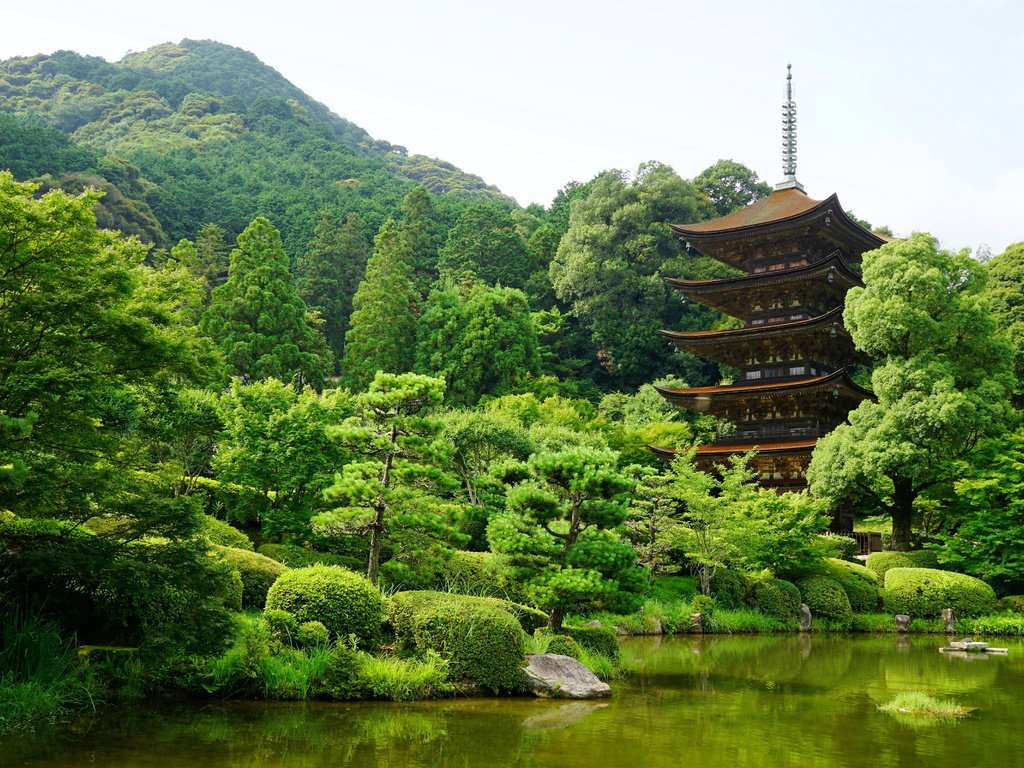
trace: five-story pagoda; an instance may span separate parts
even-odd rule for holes
[[[727,419],[736,428],[721,433],[714,442],[697,447],[696,462],[705,471],[735,454],[756,450],[755,466],[764,485],[786,491],[806,487],[805,473],[816,441],[834,428],[869,393],[851,380],[847,368],[859,360],[842,321],[844,298],[848,289],[861,284],[856,268],[864,252],[884,245],[885,239],[862,228],[844,212],[835,194],[823,200],[810,199],[796,178],[796,115],[791,76],[787,73],[787,100],[783,108],[785,180],[768,196],[726,216],[694,225],[671,225],[688,249],[695,249],[745,273],[738,277],[709,281],[667,280],[684,297],[744,321],[742,328],[720,331],[660,332],[675,348],[738,369],[734,384],[683,389],[658,389],[674,405]],[[667,457],[671,451],[654,449]]]

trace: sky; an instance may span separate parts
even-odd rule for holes
[[[1024,237],[1024,4],[1018,0],[759,1],[531,0],[497,4],[488,0],[360,0],[265,2],[111,0],[98,4],[50,0],[5,8],[0,33],[0,58],[69,49],[115,61],[126,53],[185,38],[215,40],[251,51],[308,94],[377,137],[450,162],[482,177],[522,203],[548,204],[562,186],[612,168],[633,171],[644,161],[658,160],[689,179],[722,157],[742,162],[771,184],[782,181],[781,121],[786,65],[792,63],[798,116],[798,178],[815,200],[837,192],[844,209],[901,235],[928,230],[946,247],[998,252]]]

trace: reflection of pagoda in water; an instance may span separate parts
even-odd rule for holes
[[[842,209],[835,194],[821,201],[809,198],[796,178],[796,113],[792,96],[791,75],[787,75],[787,101],[783,108],[785,181],[769,196],[716,220],[690,225],[672,225],[672,229],[691,247],[745,273],[739,277],[708,281],[667,280],[682,296],[744,321],[744,326],[735,330],[691,332],[662,331],[662,335],[678,349],[739,369],[734,385],[658,390],[674,405],[727,419],[736,429],[697,449],[696,460],[704,470],[732,455],[757,449],[755,464],[764,485],[794,491],[806,486],[805,473],[816,441],[837,426],[856,405],[870,394],[851,380],[846,367],[859,359],[841,319],[846,291],[861,282],[853,267],[864,253],[887,242],[854,222]]]

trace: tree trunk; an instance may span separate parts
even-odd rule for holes
[[[565,615],[565,611],[564,607],[556,607],[549,613],[549,628],[555,633],[560,633],[561,631]]]
[[[371,529],[367,577],[370,582],[376,585],[378,580],[381,545],[381,526],[375,523]]]
[[[894,481],[894,489],[892,510],[892,538],[891,549],[902,552],[909,551],[911,547],[913,506],[915,496],[911,480],[901,478]]]

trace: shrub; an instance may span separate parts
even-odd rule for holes
[[[824,561],[825,575],[835,580],[842,586],[848,597],[852,610],[856,613],[870,613],[876,611],[879,605],[880,595],[877,577],[874,572],[859,564],[833,558],[829,558]]]
[[[690,602],[690,607],[691,613],[701,613],[705,622],[709,622],[713,620],[717,609],[717,601],[712,597],[705,595],[696,595]]]
[[[856,539],[847,536],[831,535],[823,535],[820,537],[827,548],[828,556],[844,560],[853,560],[859,554],[860,548]]]
[[[210,543],[227,547],[251,551],[255,548],[248,536],[238,529],[223,521],[205,514],[200,515],[199,535],[207,539]]]
[[[536,629],[548,626],[549,618],[547,614],[535,608],[525,605],[492,597],[461,595],[469,601],[477,601],[481,604],[495,606],[511,613],[519,622],[526,633],[531,635]],[[404,618],[407,614],[407,607],[418,602],[432,602],[438,595],[450,593],[425,590],[411,590],[402,592],[402,605],[406,607],[398,607],[388,613],[389,621],[396,611]]]
[[[803,579],[797,584],[804,602],[808,605],[813,615],[836,622],[841,625],[848,625],[852,620],[852,610],[848,596],[841,585],[833,579],[825,576],[816,575]]]
[[[974,634],[1016,636],[1024,635],[1024,616],[1017,614],[1004,614],[1000,615],[986,615],[957,622],[957,631],[966,634]]]
[[[276,561],[252,551],[222,546],[214,544],[212,550],[215,556],[235,568],[240,574],[243,585],[242,605],[247,608],[261,609],[264,607],[269,589],[281,575],[290,569]]]
[[[257,549],[258,553],[282,563],[291,568],[301,568],[319,564],[341,566],[357,572],[361,571],[365,566],[365,561],[355,557],[322,552],[291,544],[263,544]]]
[[[359,683],[359,674],[362,655],[353,648],[343,643],[338,643],[331,649],[326,666],[319,684],[319,691],[335,700],[347,700],[361,697],[362,693]]]
[[[520,586],[510,578],[506,557],[499,554],[488,552],[454,551],[441,568],[440,576],[441,582],[440,586],[447,590],[464,594],[486,596],[520,600],[523,596]]]
[[[612,660],[617,660],[621,654],[616,633],[612,630],[603,626],[563,626],[563,632],[569,636],[585,649],[593,651]]]
[[[997,604],[997,609],[1001,611],[1008,611],[1016,613],[1024,613],[1024,596],[1020,595],[1010,595],[1000,599]]]
[[[710,593],[718,605],[725,608],[738,608],[743,607],[747,584],[744,574],[735,570],[720,567],[716,569],[715,574],[710,583]]]
[[[582,649],[578,642],[568,635],[551,635],[548,641],[546,653],[563,655],[579,660],[582,654]]]
[[[363,647],[374,647],[378,641],[383,612],[383,600],[378,589],[362,576],[337,566],[316,565],[287,571],[276,581],[268,592],[266,604],[268,609],[280,609],[292,613],[298,622],[319,621],[326,627],[332,638],[346,638],[353,634]]]
[[[754,581],[751,586],[749,597],[754,608],[766,615],[791,623],[796,620],[799,614],[801,599],[800,592],[796,585],[788,581],[772,578],[762,578]]]
[[[241,611],[243,607],[244,593],[244,584],[240,572],[234,568],[229,568],[230,572],[225,582],[222,593],[222,600],[225,607],[233,611]]]
[[[313,648],[324,647],[328,645],[330,637],[327,628],[319,621],[308,621],[299,625],[295,634],[295,639],[299,646],[306,648]]]
[[[431,698],[439,694],[449,694],[454,692],[454,687],[448,682],[449,664],[435,652],[427,651],[421,659],[410,659],[393,656],[372,656],[368,654],[360,654],[357,670],[359,688],[369,697],[394,701],[408,701]]]
[[[388,616],[399,642],[422,653],[432,649],[449,663],[451,677],[456,680],[467,679],[494,692],[523,690],[524,681],[521,674],[523,631],[518,621],[498,601],[455,594],[419,591],[396,593],[387,602]]]
[[[898,552],[890,551],[873,553],[868,556],[865,563],[866,567],[875,573],[880,582],[884,582],[885,575],[889,569],[898,567],[905,568],[938,568],[938,563],[935,553],[930,550],[917,550],[908,552]]]
[[[995,611],[996,599],[993,589],[981,580],[967,575],[933,569],[896,567],[888,570],[885,577],[884,601],[886,610],[893,613],[901,613],[913,616],[939,616],[943,608],[952,608],[961,616],[978,616]]]
[[[290,645],[296,636],[298,629],[298,622],[292,614],[284,610],[270,609],[263,612],[263,619],[272,637],[283,644]]]

